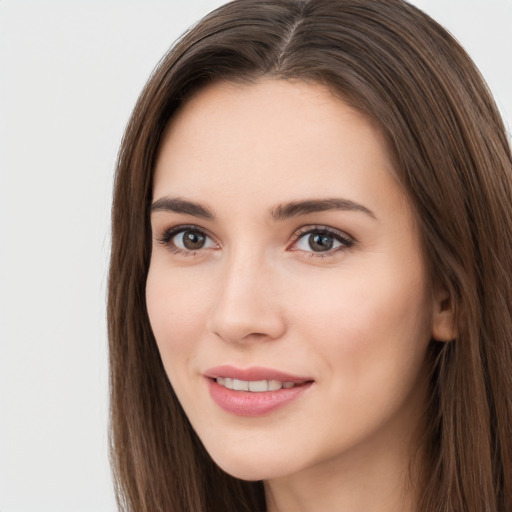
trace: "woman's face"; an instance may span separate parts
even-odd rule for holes
[[[403,456],[425,405],[425,354],[436,320],[437,309],[427,278],[415,222],[408,199],[393,176],[393,165],[380,132],[364,117],[330,94],[325,87],[299,82],[269,79],[248,85],[216,84],[196,94],[174,117],[164,137],[156,167],[151,218],[153,245],[146,292],[149,318],[167,374],[188,418],[213,459],[227,472],[244,479],[269,479],[362,462],[368,456],[385,459]]]

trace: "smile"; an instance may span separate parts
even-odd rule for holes
[[[238,416],[257,416],[266,415],[291,404],[295,402],[311,388],[315,382],[312,378],[308,377],[289,374],[278,370],[260,367],[254,367],[242,369],[227,365],[208,369],[203,375],[208,387],[210,396],[215,404],[225,411]]]
[[[277,380],[263,380],[249,381],[232,378],[217,377],[215,380],[219,385],[231,390],[238,391],[246,391],[258,393],[270,391],[277,391],[283,388],[288,389],[295,387],[298,383],[288,381],[284,382]]]

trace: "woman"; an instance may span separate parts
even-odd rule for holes
[[[121,147],[115,185],[109,302],[112,408],[112,455],[120,507],[132,511],[387,510],[498,512],[512,509],[512,319],[511,308],[512,172],[510,150],[502,121],[480,75],[462,49],[440,26],[417,9],[400,0],[237,0],[213,12],[187,33],[163,59],[139,99]]]

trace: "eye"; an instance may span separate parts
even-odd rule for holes
[[[307,252],[312,256],[324,256],[331,255],[341,250],[352,247],[354,243],[353,239],[341,232],[331,228],[318,226],[318,227],[306,228],[300,231],[294,236],[295,241],[291,248],[293,250],[297,250]]]
[[[217,245],[205,232],[198,228],[193,226],[178,226],[168,230],[157,240],[162,244],[169,247],[173,251],[178,253],[189,254],[201,250],[213,248],[217,248]]]

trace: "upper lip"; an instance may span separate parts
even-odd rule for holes
[[[223,365],[207,369],[203,375],[206,377],[214,379],[219,377],[226,378],[232,378],[247,381],[276,380],[276,381],[287,382],[301,383],[314,380],[312,378],[289,374],[278,370],[262,367],[237,368],[229,365]]]

